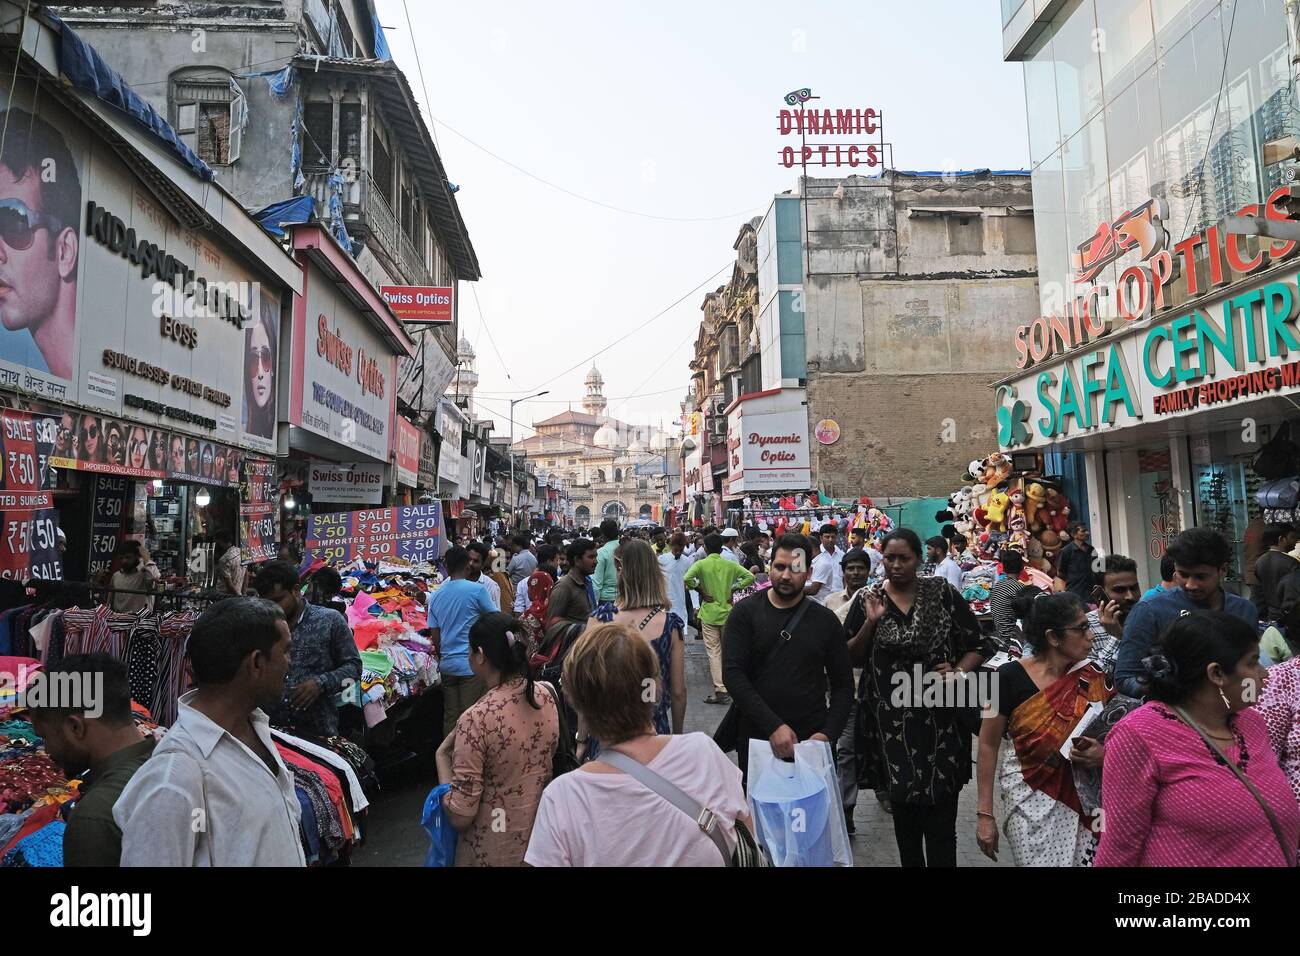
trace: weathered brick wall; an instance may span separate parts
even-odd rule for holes
[[[857,495],[913,497],[947,496],[963,484],[961,477],[971,459],[981,458],[996,450],[994,392],[988,386],[991,377],[983,373],[951,373],[940,375],[867,375],[862,373],[810,374],[808,385],[810,428],[822,417],[834,418],[841,427],[841,440],[827,447],[813,440],[813,475],[820,488],[840,498]]]

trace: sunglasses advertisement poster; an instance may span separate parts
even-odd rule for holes
[[[66,410],[62,412],[41,412],[37,416],[53,436],[51,463],[54,467],[142,479],[179,480],[235,488],[239,483],[239,467],[244,453],[230,446],[115,419],[98,414]]]
[[[249,458],[243,462],[240,485],[240,525],[241,563],[251,563],[274,559],[278,552],[278,505],[275,461]]]
[[[7,408],[0,411],[0,538],[0,578],[19,580],[34,578],[56,580],[62,577],[61,561],[57,548],[58,512],[53,508],[51,491],[56,477],[49,463],[53,436],[48,422],[39,419],[27,412]]]
[[[444,534],[441,504],[436,502],[428,504],[327,514],[312,514],[309,519],[305,547],[305,561],[320,559],[340,567],[359,558],[368,561],[383,559],[405,561],[413,564],[436,559],[441,553]]]
[[[183,421],[196,432],[210,431],[208,446],[220,444],[274,454],[281,289],[214,228],[187,229],[165,210],[120,157],[54,100],[43,98],[33,111],[31,85],[17,82],[9,100],[0,92],[0,125],[25,131],[21,155],[31,157],[28,169],[0,167],[0,387],[33,397],[99,409],[107,423],[128,419],[146,430]],[[142,460],[152,449],[140,449],[129,432],[87,432],[77,438],[88,443],[88,461],[114,455],[122,469],[146,470]],[[184,472],[194,478],[203,466],[202,457]],[[65,451],[65,460],[84,460]]]

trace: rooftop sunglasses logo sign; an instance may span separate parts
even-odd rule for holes
[[[1124,213],[1112,222],[1101,223],[1094,235],[1079,245],[1073,259],[1077,281],[1084,283],[1091,283],[1105,267],[1117,261],[1133,250],[1138,250],[1143,262],[1169,246],[1169,236],[1164,224],[1167,213],[1163,202],[1153,197],[1141,205]]]

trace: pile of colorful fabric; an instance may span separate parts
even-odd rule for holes
[[[63,771],[46,755],[42,741],[29,720],[14,710],[18,695],[24,689],[13,680],[5,680],[5,698],[0,699],[0,866],[62,866],[63,806],[78,796],[79,781],[68,781]],[[4,658],[8,661],[23,660],[28,666],[39,667],[38,662],[28,659]],[[5,672],[16,676],[22,671],[14,670]]]
[[[363,567],[350,566],[342,571],[344,588],[340,595],[346,606],[346,615],[362,659],[361,684],[346,689],[340,696],[340,703],[362,706],[367,725],[372,727],[384,720],[388,709],[398,700],[415,696],[440,683],[438,665],[429,640],[417,632],[427,627],[425,598],[443,579],[434,568],[406,569],[397,574],[384,565]]]

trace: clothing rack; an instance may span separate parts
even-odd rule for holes
[[[63,582],[72,587],[85,588],[97,601],[102,595],[117,594],[131,594],[148,596],[155,599],[154,607],[155,611],[177,611],[184,610],[184,602],[214,602],[236,596],[225,592],[209,591],[190,592],[180,591],[131,589],[94,585],[84,582]],[[111,605],[110,601],[103,602]]]

